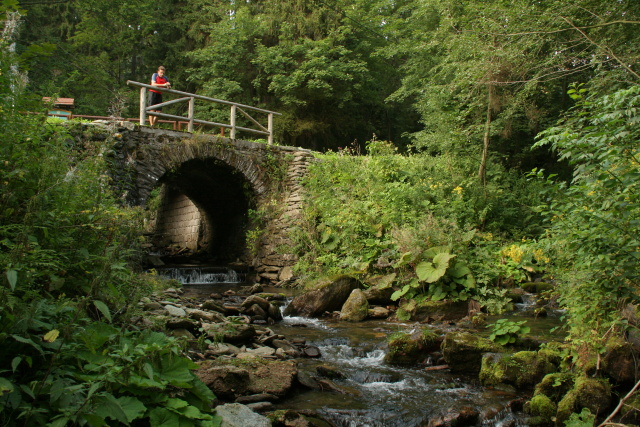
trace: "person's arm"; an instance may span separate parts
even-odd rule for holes
[[[165,83],[158,83],[157,84],[156,79],[158,76],[157,72],[152,75],[151,84],[153,86],[166,88],[170,87],[170,84],[168,79],[165,75],[165,79],[168,81]]]

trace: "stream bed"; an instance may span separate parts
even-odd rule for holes
[[[448,370],[425,370],[426,366],[406,367],[390,366],[384,362],[387,338],[395,332],[410,332],[417,325],[376,321],[351,323],[334,320],[321,320],[296,317],[285,317],[283,321],[271,327],[275,332],[290,337],[302,337],[320,349],[321,357],[317,359],[300,359],[299,369],[313,372],[318,365],[328,365],[344,376],[340,379],[333,381],[343,392],[316,390],[304,391],[277,404],[276,409],[314,410],[337,426],[352,427],[366,426],[375,427],[427,426],[431,420],[462,413],[480,413],[477,425],[496,426],[512,426],[523,425],[518,417],[508,409],[509,403],[519,398],[512,390],[488,389],[480,386],[475,378],[451,374]]]
[[[314,374],[318,366],[325,365],[340,376],[331,380],[331,387],[323,390],[301,388],[277,403],[273,409],[286,409],[314,412],[338,427],[402,427],[451,425],[451,417],[469,413],[471,418],[461,425],[494,426],[527,426],[526,419],[520,410],[527,396],[508,388],[490,388],[481,386],[476,377],[453,374],[447,369],[431,370],[426,366],[398,367],[384,363],[388,338],[396,332],[410,332],[416,328],[422,329],[429,325],[407,322],[403,323],[377,320],[368,320],[356,323],[340,321],[332,318],[318,319],[299,317],[285,317],[282,321],[270,326],[273,331],[290,339],[301,339],[320,350],[320,358],[298,358],[299,371]],[[215,272],[212,283],[204,284],[190,271],[182,274],[185,296],[204,300],[212,293],[220,293],[230,290],[237,290],[246,285],[234,273]],[[558,319],[536,320],[526,317],[543,333],[551,328]],[[264,292],[292,292],[291,290],[265,287]]]

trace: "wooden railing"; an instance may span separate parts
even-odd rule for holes
[[[188,122],[187,131],[193,132],[194,124],[199,124],[230,129],[230,138],[235,139],[237,131],[243,131],[265,136],[269,144],[273,144],[273,119],[275,115],[280,115],[280,113],[275,112],[251,106],[189,93],[171,89],[162,88],[129,80],[126,85],[140,87],[140,111],[139,124],[144,125],[148,115],[161,117]],[[200,100],[217,103],[230,106],[230,119],[229,124],[223,123],[218,123],[194,118],[195,104],[195,100]],[[182,97],[151,106],[147,105],[147,89],[152,89],[164,93],[174,94]],[[188,117],[172,115],[152,110],[181,102],[188,102]],[[256,129],[239,126],[236,123],[237,113],[239,112],[258,128]],[[262,113],[267,115],[267,123],[265,127],[245,110]]]

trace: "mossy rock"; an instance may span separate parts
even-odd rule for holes
[[[565,372],[558,372],[545,375],[543,379],[535,386],[534,396],[540,394],[547,396],[555,402],[559,402],[566,393],[573,388],[574,381],[574,377],[572,374]]]
[[[203,322],[202,327],[206,334],[216,342],[239,343],[250,343],[256,335],[256,331],[252,324],[236,323],[227,322],[225,323],[220,323],[212,324]]]
[[[487,339],[468,332],[458,331],[454,331],[446,334],[441,347],[444,358],[452,372],[475,374],[479,374],[482,363],[482,355],[485,353],[499,353],[505,351],[502,347]]]
[[[386,354],[384,359],[385,363],[393,365],[414,365],[425,361],[430,352],[437,351],[441,342],[440,335],[432,331],[427,329],[413,334],[403,333],[394,334],[390,337],[388,345],[389,349]]]
[[[354,289],[351,293],[341,309],[339,318],[346,321],[357,322],[364,320],[368,316],[369,304],[362,290],[358,289]]]
[[[535,385],[547,374],[556,371],[557,366],[549,361],[546,354],[533,351],[522,351],[514,354],[494,353],[487,353],[483,355],[480,376],[480,380],[485,385],[511,384],[521,389],[527,388],[531,388]]]
[[[526,292],[535,294],[539,294],[546,291],[552,290],[556,287],[552,284],[547,282],[528,282],[520,285],[520,287],[526,291]]]
[[[557,411],[557,405],[548,396],[541,394],[537,394],[530,401],[525,404],[524,411],[528,414],[535,418],[536,425],[553,425],[553,419],[556,415]]]
[[[562,426],[564,421],[568,420],[572,413],[580,413],[584,407],[589,409],[592,414],[604,413],[605,409],[609,407],[611,400],[611,387],[607,380],[593,378],[581,376],[577,378],[574,383],[574,387],[560,400],[556,416],[557,424]]]
[[[458,321],[467,316],[469,311],[468,306],[469,305],[468,301],[450,301],[446,300],[440,301],[429,301],[431,300],[417,304],[412,313],[411,319],[420,322],[443,321]]]
[[[339,311],[353,290],[361,287],[361,283],[355,278],[348,276],[340,276],[332,280],[326,281],[318,283],[315,289],[304,293],[295,297],[287,307],[285,311],[285,315],[298,315],[310,317],[320,316],[327,312]]]
[[[620,337],[616,337],[607,341],[605,353],[602,359],[602,363],[601,367],[603,371],[615,384],[628,385],[633,385],[638,377],[638,370],[635,358],[635,353],[632,345]]]

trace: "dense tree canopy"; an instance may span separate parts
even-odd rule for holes
[[[118,94],[127,94],[128,115],[135,116],[136,93],[123,85],[127,79],[145,82],[160,63],[166,66],[176,88],[222,99],[227,99],[282,112],[276,130],[281,143],[325,150],[356,143],[360,146],[374,134],[399,146],[434,152],[451,150],[476,157],[481,170],[487,154],[499,154],[509,165],[526,168],[550,163],[544,151],[528,152],[535,134],[554,121],[572,103],[566,95],[568,84],[596,79],[595,90],[623,86],[636,78],[638,4],[632,1],[603,2],[590,0],[552,1],[421,1],[339,0],[330,2],[301,0],[274,1],[192,0],[117,1],[73,1],[24,3],[25,16],[20,41],[22,50],[34,43],[53,43],[55,50],[51,56],[31,58],[31,87],[40,94],[76,97],[79,113],[105,115]],[[212,120],[224,119],[228,113],[203,106],[199,113]]]

